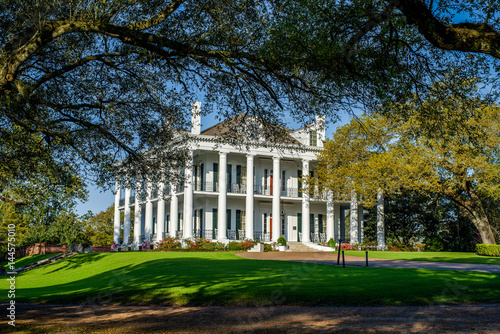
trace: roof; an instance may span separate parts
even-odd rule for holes
[[[243,140],[251,138],[251,132],[255,130],[255,125],[259,126],[258,129],[258,134],[261,140],[263,139],[267,142],[273,143],[292,144],[300,145],[301,143],[290,135],[291,130],[287,128],[274,124],[267,123],[261,119],[259,121],[255,116],[251,116],[245,113],[241,113],[231,118],[223,121],[211,127],[201,131],[201,135],[215,136],[221,138]]]

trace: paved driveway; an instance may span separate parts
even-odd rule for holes
[[[500,273],[500,265],[478,264],[453,263],[443,262],[412,261],[400,260],[393,260],[369,258],[369,266],[383,268],[402,268],[425,269],[451,270],[472,271],[477,271],[495,273]],[[324,264],[329,265],[337,265],[337,254],[322,252],[270,252],[254,253],[247,252],[235,254],[238,256],[251,259],[272,260],[307,262]],[[352,256],[345,256],[346,266],[366,266],[365,258]],[[342,257],[339,264],[342,265]]]

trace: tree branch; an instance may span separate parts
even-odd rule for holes
[[[406,17],[410,24],[417,26],[420,33],[431,43],[439,49],[488,54],[496,58],[500,58],[500,34],[489,25],[485,23],[464,23],[445,25],[437,19],[429,8],[425,5],[423,1],[415,0],[399,0],[400,4],[398,8]],[[390,5],[395,0],[386,0]]]

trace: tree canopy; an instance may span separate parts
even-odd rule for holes
[[[483,203],[485,198],[500,199],[500,106],[486,102],[476,97],[473,81],[451,81],[446,84],[434,84],[425,101],[421,102],[416,95],[397,103],[393,103],[381,108],[380,113],[362,117],[338,129],[331,140],[325,142],[325,148],[320,157],[318,182],[341,198],[350,196],[352,191],[359,192],[367,203],[373,202],[378,192],[398,193],[404,190],[416,191],[426,194],[439,194],[448,198],[459,206],[462,214],[473,222],[485,243],[495,243],[495,232],[488,219]],[[389,118],[387,109],[394,111]]]

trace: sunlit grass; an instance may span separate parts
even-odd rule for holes
[[[483,264],[495,264],[500,265],[500,257],[495,257],[478,255],[474,253],[458,252],[401,252],[379,251],[369,251],[369,258],[392,259],[401,260],[420,261],[443,262],[460,263]],[[365,251],[345,251],[345,255],[348,255],[361,257],[365,257]]]
[[[426,304],[440,302],[449,303],[500,302],[500,275],[491,273],[432,270],[373,268],[353,267],[345,268],[316,264],[292,262],[251,260],[238,257],[231,253],[183,253],[132,252],[128,253],[97,253],[77,255],[31,271],[17,275],[16,286],[16,302],[135,304],[199,305],[376,305]],[[0,289],[7,289],[7,280],[0,280]],[[6,301],[6,295],[1,295],[0,301]]]

